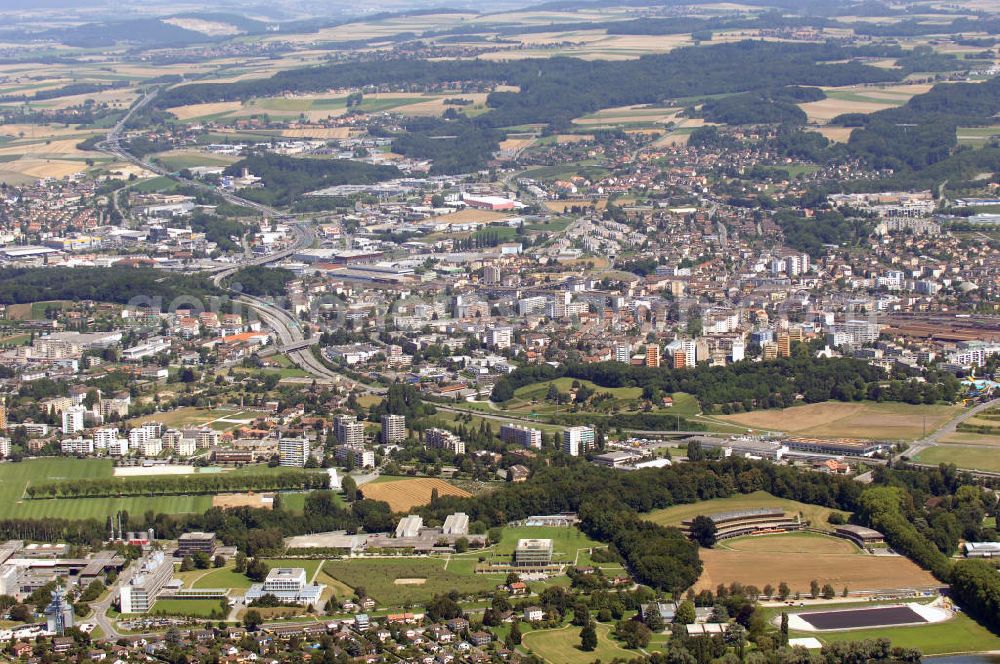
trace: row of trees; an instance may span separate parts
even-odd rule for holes
[[[229,492],[299,490],[325,489],[329,487],[329,476],[325,473],[294,469],[282,469],[282,472],[255,473],[227,473],[96,479],[81,479],[44,482],[28,486],[25,493],[32,499],[180,495],[199,495]]]

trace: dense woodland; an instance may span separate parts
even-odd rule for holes
[[[140,300],[148,306],[159,306],[163,312],[174,302],[186,297],[185,304],[197,304],[205,308],[213,298],[220,298],[224,293],[203,276],[173,273],[156,269],[113,266],[109,268],[80,267],[14,268],[0,268],[0,304],[14,304],[53,300],[90,300],[123,304]]]
[[[644,399],[657,395],[685,392],[696,395],[704,412],[715,412],[721,405],[723,412],[792,406],[796,401],[796,395],[801,394],[806,403],[817,403],[829,400],[854,401],[866,399],[915,403],[934,403],[955,398],[958,387],[955,377],[942,376],[923,382],[904,380],[888,381],[884,371],[863,361],[849,358],[819,358],[800,352],[791,357],[762,363],[747,361],[735,363],[724,367],[700,365],[694,368],[676,369],[666,367],[654,368],[609,362],[554,366],[538,365],[522,367],[497,382],[491,396],[493,401],[507,401],[517,388],[564,376],[589,380],[601,387],[642,387]]]
[[[245,266],[236,271],[228,281],[228,285],[232,288],[238,284],[240,292],[256,296],[282,296],[286,294],[286,284],[295,278],[294,273],[285,268],[261,266]]]
[[[334,159],[295,158],[271,153],[262,153],[249,156],[227,167],[225,174],[238,176],[244,168],[261,179],[262,188],[248,188],[240,190],[241,196],[254,201],[270,205],[290,205],[299,197],[308,192],[332,186],[348,184],[370,184],[399,177],[403,174],[394,166],[373,165],[358,161]]]

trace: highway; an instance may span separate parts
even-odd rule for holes
[[[192,185],[212,192],[232,204],[255,209],[266,217],[287,220],[295,237],[291,245],[280,251],[246,259],[228,266],[221,266],[209,277],[215,285],[232,293],[233,299],[254,312],[274,333],[279,347],[292,347],[286,354],[297,366],[319,380],[345,385],[350,388],[359,387],[369,392],[380,392],[381,390],[362,385],[329,369],[313,355],[310,342],[306,339],[296,318],[287,311],[268,301],[232,289],[222,283],[242,267],[268,264],[280,261],[314,244],[316,237],[309,221],[292,221],[283,213],[273,208],[241,197],[233,193],[200,183],[184,180],[185,184]],[[117,159],[128,162],[162,176],[176,178],[160,166],[131,154],[121,145],[125,127],[131,118],[157,96],[162,88],[153,88],[137,101],[119,121],[111,128],[105,140],[98,145],[99,149]]]

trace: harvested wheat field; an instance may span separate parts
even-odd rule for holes
[[[350,138],[351,134],[351,128],[347,127],[299,127],[301,128],[287,129],[282,130],[280,135],[284,137],[297,138],[336,139],[343,139]]]
[[[812,130],[830,140],[836,142],[847,143],[849,140],[854,128],[850,127],[832,126],[821,126]]]
[[[826,402],[781,409],[762,410],[718,417],[729,422],[755,429],[778,430],[801,435],[821,437],[841,437],[883,440],[913,440],[936,430],[961,411],[961,407],[937,405],[912,405],[901,403],[852,402]]]
[[[852,591],[928,588],[936,586],[935,578],[906,558],[898,556],[877,556],[860,553],[851,543],[830,537],[808,533],[796,533],[745,538],[719,543],[712,549],[700,549],[699,555],[704,565],[704,571],[694,587],[696,591],[705,589],[714,590],[718,584],[737,582],[761,588],[769,584],[776,588],[782,580],[795,592],[808,593],[812,580],[831,585],[839,591],[845,586]]]
[[[445,215],[430,218],[426,221],[437,224],[443,223],[453,225],[459,225],[473,223],[481,223],[486,224],[500,221],[508,217],[512,216],[511,213],[498,212],[471,208],[466,208],[457,212]]]
[[[470,497],[471,494],[450,484],[444,480],[427,478],[409,479],[380,483],[368,483],[359,488],[366,499],[388,502],[393,512],[405,512],[415,507],[430,504],[432,492],[436,488],[439,495],[446,496]]]
[[[531,138],[514,138],[512,139],[506,139],[500,142],[499,145],[500,149],[506,151],[511,151],[522,150],[533,144],[535,139]]]
[[[272,508],[273,494],[260,494],[252,493],[224,494],[220,494],[212,496],[212,506],[225,509],[228,508],[247,507],[254,508]]]
[[[166,109],[170,113],[174,115],[181,120],[187,120],[195,118],[239,111],[243,106],[241,102],[236,101],[234,102],[221,102],[194,104]]]

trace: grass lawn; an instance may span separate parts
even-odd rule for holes
[[[496,554],[503,556],[512,556],[518,540],[532,538],[551,539],[553,543],[553,559],[559,561],[575,561],[578,551],[595,547],[603,548],[606,546],[591,539],[575,527],[527,527],[504,527],[501,540],[493,549]]]
[[[720,512],[767,507],[780,507],[789,512],[800,513],[814,527],[826,530],[833,530],[827,520],[830,514],[837,510],[776,497],[762,491],[758,491],[748,494],[741,494],[730,497],[679,505],[653,511],[645,515],[646,519],[665,526],[678,526],[683,520],[697,516]]]
[[[220,600],[185,599],[159,599],[150,610],[150,614],[181,615],[202,618],[222,618],[226,617],[226,611],[222,609]]]
[[[567,393],[571,390],[574,381],[591,389],[598,393],[606,392],[611,394],[617,400],[634,400],[640,398],[642,394],[642,388],[636,387],[607,388],[601,387],[589,381],[564,377],[553,380],[537,383],[519,388],[515,391],[515,398],[528,401],[535,400],[544,400],[550,385],[554,384],[560,392]]]
[[[180,408],[166,412],[160,412],[139,418],[130,422],[129,427],[151,421],[159,422],[167,427],[176,428],[197,427],[221,418],[230,418],[237,415],[241,412],[229,409],[215,409],[193,407]],[[247,413],[239,419],[250,419],[254,418],[254,413]]]
[[[31,500],[23,499],[24,490],[30,483],[54,480],[106,478],[112,476],[113,470],[111,461],[107,459],[40,458],[27,460],[19,463],[0,463],[0,518],[44,518],[48,517],[72,519],[103,518],[122,508],[134,514],[140,514],[148,510],[169,513],[205,512],[211,505],[211,496],[176,496],[149,498],[143,497],[119,498],[90,498]]]
[[[1000,472],[1000,450],[994,447],[986,445],[974,446],[948,445],[941,445],[928,448],[918,454],[914,461],[929,464],[952,463],[961,468],[986,471]]]
[[[778,430],[801,435],[821,437],[847,437],[886,440],[912,440],[920,438],[943,425],[962,410],[962,406],[944,405],[914,405],[892,402],[831,402],[806,404],[785,409],[770,409],[717,417],[717,419],[755,429]]]
[[[570,626],[557,629],[532,631],[523,635],[522,646],[540,657],[547,662],[562,664],[588,664],[596,660],[609,661],[619,658],[630,659],[639,656],[640,652],[628,650],[611,638],[611,628],[608,624],[596,623],[598,642],[597,648],[591,652],[586,652],[580,649],[580,627]]]
[[[350,588],[363,587],[368,595],[384,606],[401,606],[426,602],[438,594],[454,590],[462,594],[473,594],[493,590],[497,583],[496,579],[485,576],[460,573],[445,568],[445,560],[433,558],[386,558],[380,559],[331,560],[325,562],[324,571]],[[423,584],[396,584],[396,579],[424,579]]]
[[[192,587],[197,589],[216,588],[248,589],[252,582],[245,574],[235,572],[233,565],[229,564],[225,567],[210,571],[199,578],[195,581]]]
[[[893,646],[919,649],[924,655],[993,651],[1000,650],[1000,636],[993,634],[964,614],[959,614],[949,621],[922,626],[904,627],[890,627],[862,630],[852,630],[822,634],[802,632],[792,632],[791,637],[814,636],[824,643],[884,638],[891,639]]]

